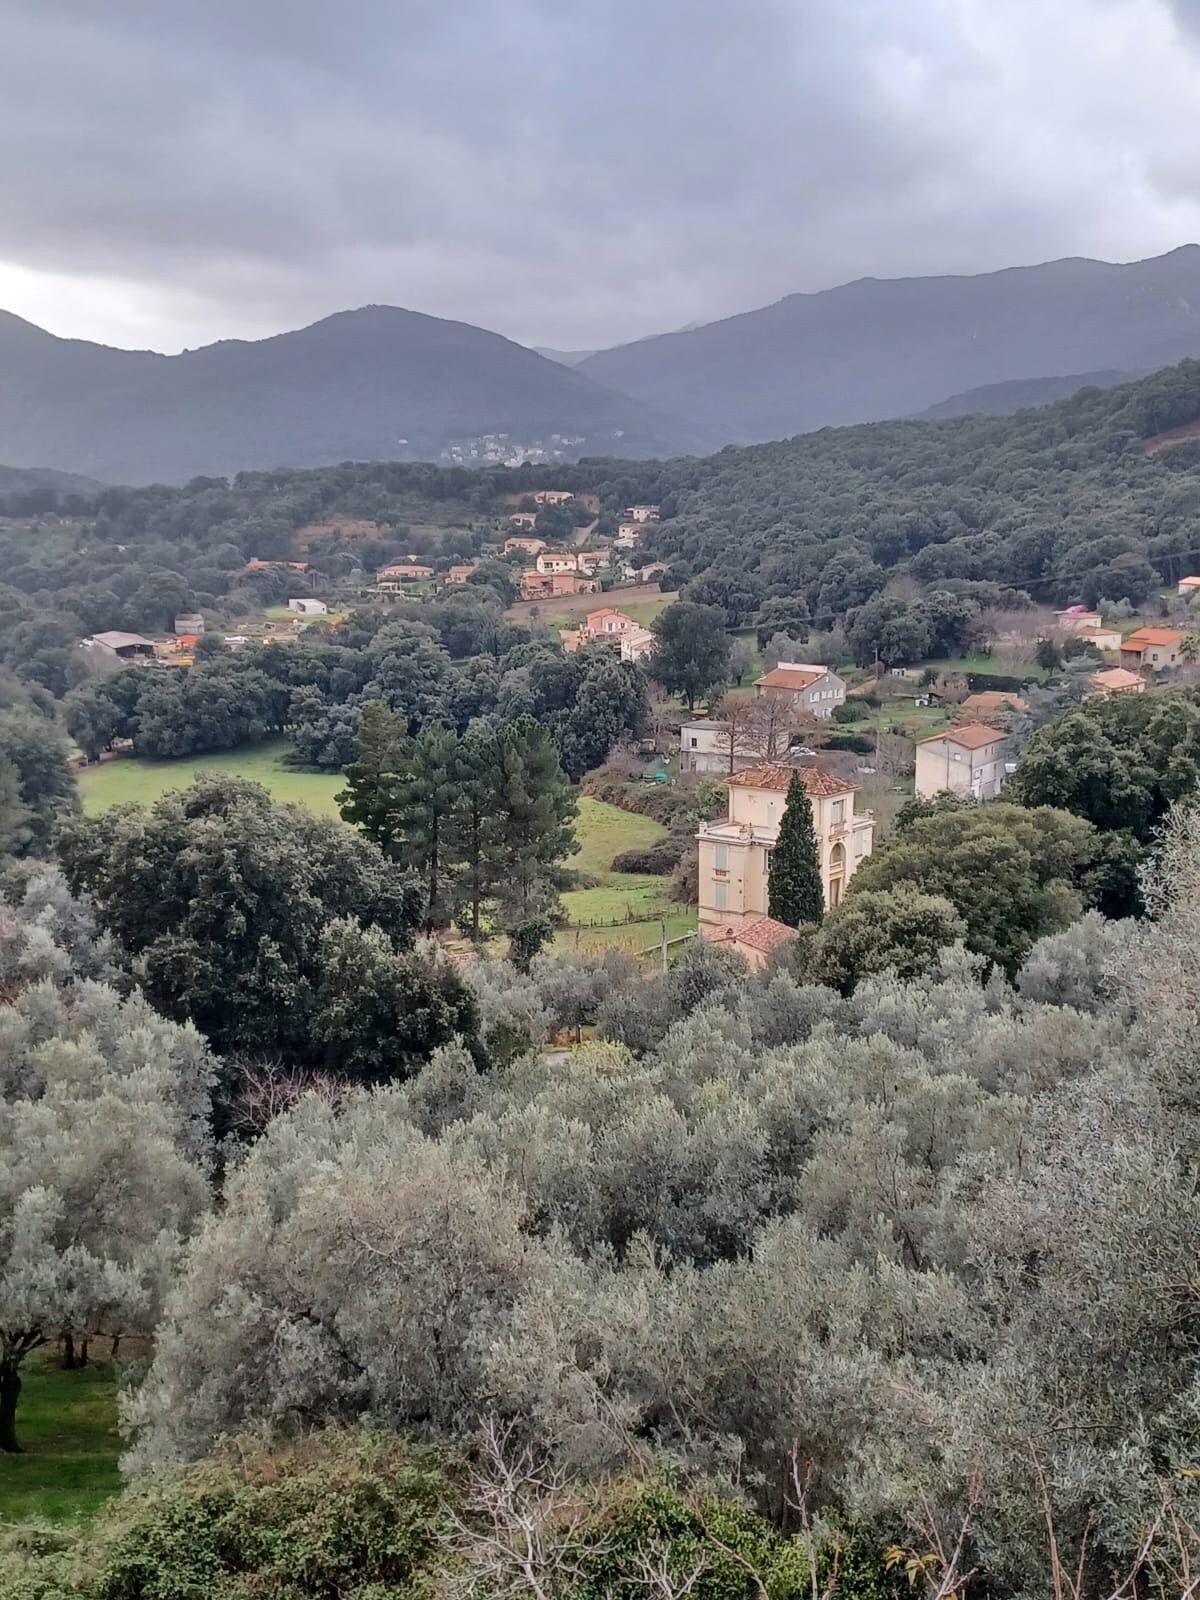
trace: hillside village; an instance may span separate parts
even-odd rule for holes
[[[987,801],[1000,797],[1031,727],[1029,696],[1046,697],[1048,677],[1057,670],[1069,701],[1142,693],[1154,683],[1190,681],[1200,666],[1200,638],[1190,616],[1200,577],[1186,575],[1156,608],[1176,623],[1161,626],[1133,614],[1111,622],[1097,609],[1079,604],[998,618],[994,637],[979,639],[975,661],[960,669],[934,663],[870,668],[787,658],[784,638],[770,642],[772,663],[743,682],[714,684],[709,715],[672,714],[660,728],[653,763],[666,763],[670,782],[721,781],[728,793],[721,815],[699,828],[693,901],[700,936],[733,945],[756,967],[794,933],[767,917],[770,862],[780,829],[789,772],[799,771],[813,804],[826,910],[837,907],[858,865],[872,853],[877,818],[860,794],[882,802],[885,838],[899,798]],[[388,560],[369,575],[352,568],[336,583],[307,561],[248,559],[245,570],[307,588],[237,632],[216,635],[231,650],[316,636],[336,640],[339,623],[358,607],[405,601],[423,604],[480,580],[504,583],[510,616],[536,634],[546,627],[565,655],[605,650],[654,679],[654,620],[675,598],[657,587],[669,577],[668,563],[631,557],[661,519],[658,504],[629,504],[602,520],[600,497],[547,487],[518,498],[517,509],[498,508],[488,538],[470,561]],[[208,625],[203,614],[176,615],[173,635],[154,637],[109,630],[88,637],[80,644],[91,671],[103,674],[123,665],[189,666]],[[751,646],[748,659],[763,667],[760,647]],[[913,717],[921,731],[902,732]]]

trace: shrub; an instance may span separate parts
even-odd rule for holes
[[[103,1512],[71,1550],[58,1541],[24,1539],[23,1552],[0,1550],[0,1579],[4,1594],[43,1600],[174,1600],[195,1596],[218,1600],[399,1600],[412,1594],[418,1578],[431,1563],[446,1522],[448,1483],[433,1452],[415,1450],[391,1436],[324,1430],[291,1447],[270,1450],[243,1439],[215,1457],[130,1491]]]
[[[613,858],[612,871],[665,877],[675,871],[687,841],[668,839],[648,847],[631,849],[619,853]]]
[[[869,755],[874,749],[874,737],[868,734],[843,731],[833,731],[827,737],[825,743],[828,749]]]
[[[856,696],[854,699],[845,701],[834,706],[832,712],[832,721],[839,724],[847,724],[857,722],[864,718],[866,707],[865,697]]]

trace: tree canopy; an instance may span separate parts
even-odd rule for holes
[[[341,824],[317,818],[302,808],[277,804],[257,785],[209,777],[146,808],[123,807],[73,823],[60,838],[59,853],[72,888],[91,894],[127,968],[167,1016],[192,1019],[220,1050],[277,1051],[338,1066],[357,1059],[359,1028],[340,1033],[329,1011],[342,992],[331,962],[354,965],[351,947],[359,940],[359,962],[375,969],[385,953],[408,960],[403,981],[428,992],[429,1031],[410,1040],[402,1060],[417,1058],[457,1031],[471,1032],[470,1010],[449,975],[425,971],[417,954],[408,955],[421,912],[421,894],[415,882],[372,843]],[[401,982],[398,969],[389,966],[389,983]]]

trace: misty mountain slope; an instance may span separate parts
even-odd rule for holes
[[[1021,379],[986,385],[951,396],[919,413],[919,420],[934,420],[973,415],[1006,416],[1024,409],[1035,408],[1068,398],[1084,388],[1108,389],[1135,381],[1146,374],[1138,371],[1105,370],[1089,373]]]
[[[674,424],[649,408],[504,338],[468,325],[378,305],[337,314],[307,328],[255,342],[228,341],[169,357],[58,338],[9,315],[0,313],[0,460],[76,472],[112,482],[182,482],[193,476],[276,466],[316,466],[351,459],[434,459],[489,434],[507,434],[514,445],[531,447],[556,435],[578,440],[568,454],[614,454],[635,458],[703,448],[703,430]]]
[[[44,497],[48,507],[63,495],[89,496],[104,486],[97,480],[47,468],[15,468],[0,464],[0,497],[13,496],[27,496]]]
[[[603,351],[574,369],[672,414],[686,416],[730,442],[757,442],[840,424],[910,416],[977,387],[1059,374],[1149,370],[1200,353],[1200,246],[1188,245],[1160,257],[1124,266],[1077,258],[974,276],[887,280],[865,279],[822,293],[790,296],[771,306],[701,327]]]

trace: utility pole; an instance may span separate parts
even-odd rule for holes
[[[668,948],[667,925],[667,917],[665,913],[660,916],[661,936],[661,970],[664,975],[668,972]]]
[[[880,733],[882,705],[875,708],[875,746],[874,759],[875,771],[877,778],[879,773],[880,751]],[[880,659],[877,644],[874,653],[876,698],[880,698],[878,694],[880,675]]]

